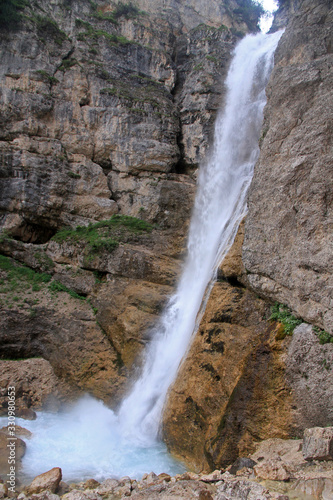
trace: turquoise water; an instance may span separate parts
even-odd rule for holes
[[[156,442],[147,446],[132,443],[121,435],[121,428],[117,416],[101,402],[86,396],[70,408],[58,413],[37,412],[37,418],[34,422],[17,418],[16,424],[29,429],[33,434],[32,439],[23,438],[27,444],[27,450],[23,460],[23,468],[22,479],[24,483],[30,482],[34,477],[55,467],[61,467],[64,481],[69,482],[79,481],[91,478],[101,481],[107,478],[119,478],[125,476],[140,479],[144,473],[153,471],[157,474],[163,472],[173,475],[184,471],[185,467],[170,456],[164,443]],[[0,426],[7,424],[6,418],[0,418]]]

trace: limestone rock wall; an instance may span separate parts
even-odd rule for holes
[[[195,191],[195,171],[212,141],[214,117],[223,97],[223,82],[234,45],[243,34],[255,29],[256,19],[238,0],[199,2],[194,0],[157,2],[137,0],[129,6],[127,2],[60,0],[30,0],[21,13],[21,22],[15,26],[2,25],[0,36],[0,287],[1,320],[0,357],[13,359],[40,356],[49,361],[56,375],[80,390],[87,390],[113,404],[117,403],[135,366],[140,366],[142,350],[149,338],[149,331],[176,282],[185,250],[185,239]],[[122,242],[116,248],[104,238],[104,247],[73,235],[59,242],[53,236],[62,228],[84,227],[107,219],[116,214],[132,216],[155,224],[150,234],[118,232]],[[103,229],[97,229],[96,238],[103,237]]]
[[[299,317],[332,333],[333,324],[332,307],[332,195],[333,158],[332,153],[332,61],[332,34],[333,12],[331,1],[316,2],[303,0],[299,2],[297,11],[291,18],[277,50],[275,68],[267,90],[268,98],[263,129],[260,160],[256,166],[249,196],[249,210],[246,222],[243,252],[243,261],[248,273],[247,278],[251,288],[264,297],[287,304]]]
[[[231,250],[219,269],[217,282],[214,286],[198,330],[169,395],[164,414],[163,431],[170,450],[197,470],[224,467],[237,458],[251,453],[257,441],[273,437],[279,438],[300,437],[305,427],[330,425],[332,418],[332,343],[322,344],[311,325],[300,324],[291,337],[285,335],[283,326],[270,320],[270,305],[277,301],[288,305],[297,316],[332,333],[332,129],[332,40],[333,12],[331,2],[325,1],[292,0],[282,3],[273,30],[287,25],[276,52],[275,65],[267,91],[268,100],[260,143],[261,149],[249,195],[249,212]]]
[[[166,211],[155,183],[167,180],[171,189],[177,180],[169,174],[186,171],[186,165],[196,169],[212,138],[212,125],[219,104],[223,78],[233,46],[240,35],[248,30],[247,22],[251,27],[251,16],[244,19],[236,1],[226,2],[225,6],[214,1],[204,6],[191,0],[181,4],[135,1],[131,11],[121,10],[122,3],[100,1],[96,3],[57,0],[50,2],[41,1],[28,3],[18,30],[3,30],[0,42],[1,63],[0,76],[1,84],[0,107],[1,134],[0,138],[1,184],[0,212],[1,226],[16,232],[16,236],[31,242],[31,223],[44,241],[59,226],[80,224],[107,218],[117,211],[154,220]]]

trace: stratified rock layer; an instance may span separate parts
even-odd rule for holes
[[[130,4],[120,2],[42,0],[25,4],[19,25],[1,23],[0,46],[1,63],[0,74],[0,252],[16,261],[1,260],[0,282],[1,329],[0,356],[14,358],[41,356],[50,362],[55,374],[81,390],[85,390],[114,403],[118,401],[134,362],[139,363],[142,350],[149,338],[149,331],[176,282],[195,191],[194,170],[205,154],[213,135],[213,124],[223,91],[223,81],[234,45],[241,35],[255,27],[256,19],[236,0],[224,4],[213,0],[205,5],[192,0],[164,3],[138,0]],[[86,240],[52,240],[59,229],[84,226],[108,219],[117,213],[133,216],[158,225],[151,236],[123,241],[115,248],[89,247]],[[20,272],[34,280],[28,269],[49,274],[45,282],[33,285],[12,276]],[[36,405],[38,396],[29,402]]]
[[[333,333],[332,296],[333,245],[332,238],[332,200],[333,156],[332,151],[333,73],[332,32],[333,14],[332,3],[328,1],[315,2],[304,0],[299,3],[295,14],[291,19],[276,51],[275,66],[267,91],[268,103],[265,112],[260,159],[256,166],[249,196],[249,211],[246,222],[243,261],[248,273],[248,283],[261,296],[287,304],[299,317]]]

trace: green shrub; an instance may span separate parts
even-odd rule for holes
[[[46,80],[48,83],[55,84],[59,82],[56,78],[52,76],[44,70],[37,70],[36,73],[42,76],[44,80]]]
[[[98,10],[92,15],[97,19],[103,21],[108,21],[112,23],[113,24],[117,25],[118,23],[117,18],[116,20],[113,13],[105,13],[99,10]]]
[[[4,230],[0,232],[0,243],[4,243],[6,241],[11,239],[11,237],[7,231],[5,230]]]
[[[66,58],[62,60],[62,63],[58,69],[59,70],[64,72],[65,71],[69,69],[76,64],[77,64],[77,60],[74,58]]]
[[[123,16],[128,19],[128,18],[132,18],[137,16],[142,12],[136,6],[132,4],[132,2],[125,3],[119,2],[112,14],[113,14],[113,18],[116,20]]]
[[[54,263],[50,257],[45,253],[41,251],[36,251],[34,254],[34,258],[36,259],[39,264],[39,266],[45,270],[52,270],[54,267]]]
[[[208,55],[207,54],[206,59],[215,63],[216,64],[218,63],[218,59],[217,58],[213,56]]]
[[[271,315],[269,319],[276,321],[282,324],[286,335],[292,335],[295,328],[303,322],[301,319],[299,319],[292,315],[291,310],[286,306],[282,304],[276,302],[271,309]]]

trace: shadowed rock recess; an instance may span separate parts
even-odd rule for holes
[[[225,94],[224,82],[235,43],[247,33],[257,31],[258,10],[247,0],[205,1],[135,0],[131,3],[81,0],[32,0],[16,3],[21,6],[14,17],[0,19],[0,343],[0,414],[7,414],[7,386],[16,384],[19,408],[58,408],[61,403],[87,391],[115,408],[142,364],[143,350],[179,276],[186,251],[185,241],[194,198],[197,167],[206,158],[212,145],[214,121]],[[248,215],[241,225],[234,244],[220,269],[200,325],[167,399],[163,421],[163,436],[170,450],[198,472],[227,466],[238,457],[253,453],[258,440],[302,437],[304,428],[333,425],[332,260],[332,126],[333,11],[330,0],[281,0],[274,26],[287,28],[276,51],[275,66],[267,90],[268,99],[260,143],[261,151],[250,190]],[[276,301],[287,306],[299,321],[293,337],[288,335],[282,319],[271,321],[271,307]],[[194,493],[201,498],[211,498],[215,491],[200,484]],[[229,496],[221,490],[217,498],[241,498]]]

